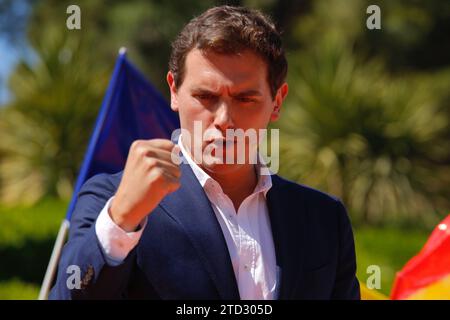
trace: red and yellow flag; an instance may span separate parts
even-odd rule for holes
[[[411,259],[397,275],[394,284],[391,294],[391,299],[429,299],[450,300],[450,214],[434,230],[427,242],[418,255]]]

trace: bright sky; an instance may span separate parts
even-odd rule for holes
[[[8,44],[5,39],[0,37],[0,105],[8,101],[10,97],[7,87],[8,77],[10,73],[13,69],[18,59],[17,52],[10,49]]]
[[[7,40],[4,34],[0,34],[0,106],[5,103],[12,98],[9,92],[7,87],[9,75],[13,70],[18,61],[33,52],[28,48],[19,48],[12,46]],[[30,9],[28,1],[15,1],[11,2],[11,10],[22,15],[22,19],[27,19]],[[21,35],[22,39],[15,39],[17,43],[26,43],[25,34]],[[26,20],[22,20],[25,22],[26,24]]]
[[[31,63],[35,62],[37,58],[36,54],[31,47],[23,45],[23,48],[16,48],[12,47],[6,40],[0,36],[0,107],[11,99],[13,98],[10,93],[8,89],[8,80],[11,73],[13,72],[16,65],[20,60],[25,60]]]

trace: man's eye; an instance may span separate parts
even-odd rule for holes
[[[215,98],[215,96],[210,94],[197,94],[199,95],[195,95],[195,97],[201,100],[211,100]]]
[[[245,103],[250,103],[255,102],[255,100],[251,98],[247,97],[239,97],[235,98],[240,102]]]

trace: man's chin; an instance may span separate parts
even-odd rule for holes
[[[239,164],[233,163],[229,164],[227,163],[223,163],[223,161],[219,159],[212,158],[210,159],[204,159],[203,163],[201,165],[206,172],[220,174],[225,174],[230,173],[238,169],[243,166],[243,164]]]

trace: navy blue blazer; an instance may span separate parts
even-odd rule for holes
[[[93,177],[86,182],[80,191],[72,218],[68,241],[63,250],[58,269],[56,283],[50,294],[49,299],[239,299],[239,293],[226,243],[221,229],[209,201],[188,164],[181,164],[181,185],[178,190],[165,197],[149,216],[147,225],[138,244],[130,253],[121,265],[113,267],[107,264],[95,232],[95,221],[108,199],[114,195],[121,179],[122,172],[113,175],[101,174]],[[281,280],[278,299],[360,299],[359,285],[356,276],[356,263],[353,234],[348,216],[342,203],[337,199],[314,189],[294,183],[273,174],[272,179],[273,185],[267,194],[267,201],[276,254],[276,261],[281,270]],[[78,289],[68,289],[67,280],[73,273],[67,271],[70,265],[80,266],[81,283]]]

